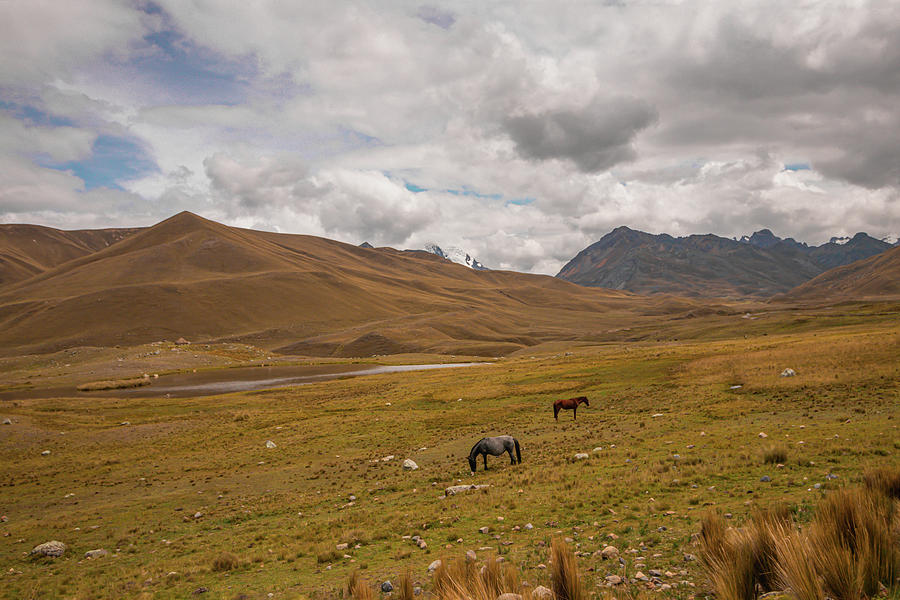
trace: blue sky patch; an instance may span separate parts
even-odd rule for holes
[[[0,100],[0,110],[7,112],[18,120],[23,122],[27,125],[34,126],[51,126],[55,127],[70,126],[75,126],[75,123],[69,119],[57,116],[37,108],[33,106]]]
[[[535,202],[536,199],[532,197],[527,197],[523,198],[517,198],[511,199],[506,202],[507,205],[511,204],[513,205],[522,206],[529,205]]]
[[[107,135],[100,135],[93,144],[91,157],[83,160],[55,163],[39,156],[35,161],[41,165],[53,169],[70,172],[83,180],[87,190],[104,187],[121,190],[120,182],[136,179],[147,174],[160,171],[158,166],[139,143],[132,139]]]
[[[416,193],[427,191],[427,188],[421,187],[417,185],[413,184],[409,182],[404,182],[405,188],[410,191]]]
[[[498,193],[492,194],[484,194],[473,190],[465,186],[461,189],[447,189],[443,192],[458,196],[465,196],[483,199],[498,200],[502,199],[503,195]]]
[[[808,163],[793,163],[789,164],[785,164],[784,169],[789,171],[793,171],[810,170],[811,168]]]

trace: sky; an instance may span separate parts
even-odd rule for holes
[[[900,236],[900,3],[893,1],[611,1],[373,2],[158,0],[154,1],[8,0],[0,9],[0,223],[38,223],[64,229],[151,225],[185,209],[225,224],[400,248],[421,248],[428,242],[463,248],[488,267],[553,274],[578,252],[621,224],[650,233],[744,235],[762,228],[815,245],[863,230],[876,237]]]

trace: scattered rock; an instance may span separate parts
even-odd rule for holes
[[[767,438],[768,436],[766,433],[762,432],[761,431],[758,435],[759,438]]]
[[[175,341],[176,346],[177,345],[190,345],[191,342],[190,342],[183,337],[180,337],[179,339]]]
[[[12,423],[12,422],[9,418],[5,418],[3,421],[3,425],[11,425]]]
[[[639,570],[634,576],[634,579],[644,582],[649,581],[649,577]]]
[[[277,448],[277,446],[273,441],[269,440],[267,440],[265,444],[266,446],[266,448],[272,449]]]
[[[92,559],[101,557],[109,554],[107,550],[102,548],[98,549],[87,551],[84,556],[87,559]]]
[[[195,519],[199,519],[203,517],[203,513],[199,511],[193,515],[194,520]]]
[[[442,561],[439,559],[437,559],[430,564],[427,569],[429,573],[432,573],[442,565]]]
[[[336,550],[340,551],[342,550],[346,550],[350,547],[348,543],[341,543],[336,545]]]
[[[394,459],[396,457],[393,455],[388,455],[380,459],[383,462],[387,462]]]
[[[609,559],[617,557],[620,554],[617,548],[613,546],[607,546],[601,550],[601,557],[604,559]]]
[[[649,576],[654,577],[663,577],[663,573],[661,571],[654,569],[649,569],[648,572]]]
[[[402,466],[403,470],[416,470],[420,467],[411,459],[408,458],[403,461]]]
[[[828,473],[826,476],[826,479],[831,480],[837,479],[838,477],[837,475],[832,473]]]
[[[445,489],[445,494],[448,496],[454,495],[461,492],[491,487],[489,484],[473,484],[471,485],[460,485],[450,486]]]
[[[38,555],[50,557],[58,557],[63,555],[66,550],[66,543],[54,540],[52,541],[46,542],[36,546],[31,550],[31,555]]]
[[[0,522],[6,523],[7,521],[8,523],[8,518],[6,515],[2,515],[1,517],[0,515]]]
[[[477,556],[475,552],[471,549],[466,551],[466,561],[469,562],[474,562],[477,560]]]
[[[651,418],[658,418],[664,416],[662,413],[656,413],[652,415],[651,414]]]
[[[623,582],[622,577],[612,574],[614,575],[609,575],[604,578],[606,582],[611,585],[619,585]]]
[[[603,448],[598,446],[599,447],[596,447],[591,451],[595,452],[599,452],[603,450]]]
[[[765,475],[760,478],[761,483],[762,482],[771,482],[771,477],[767,475]]]
[[[819,483],[817,483],[813,485],[814,489],[821,489],[821,484]]]
[[[417,543],[418,547],[423,550],[427,548],[427,544],[425,540],[423,539],[419,539]]]
[[[45,450],[41,452],[42,457],[43,456],[47,456],[51,454],[51,451],[49,450]]]
[[[488,534],[489,532],[489,528],[486,526],[479,528],[479,532],[483,534]]]
[[[686,562],[692,562],[696,561],[696,558],[693,554],[685,553],[683,555],[683,560]]]
[[[544,586],[536,586],[532,591],[532,598],[535,600],[553,600],[553,592],[548,588]]]
[[[589,459],[589,456],[587,453],[578,453],[573,457],[577,460]]]
[[[780,376],[783,377],[792,377],[796,375],[796,372],[791,368],[786,368],[781,372]]]
[[[529,522],[524,526],[524,529],[528,530],[532,530],[533,529],[533,525]]]
[[[394,587],[392,583],[388,580],[388,581],[383,582],[380,587],[381,587],[381,591],[384,593],[388,593],[393,591]]]
[[[192,592],[193,595],[198,595],[206,593],[209,591],[208,588],[204,587],[199,587]]]

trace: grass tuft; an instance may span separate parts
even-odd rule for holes
[[[212,565],[212,570],[215,572],[224,572],[234,570],[240,566],[240,559],[235,555],[228,552],[222,552],[214,558]]]
[[[579,575],[576,558],[566,543],[560,539],[556,538],[551,542],[551,586],[556,600],[586,600],[587,596],[585,592]]]
[[[788,450],[786,446],[782,445],[773,445],[764,450],[763,457],[764,464],[784,464],[787,462],[788,454]]]
[[[361,577],[358,571],[353,571],[350,576],[348,587],[348,596],[354,600],[374,600],[375,595],[372,589]]]

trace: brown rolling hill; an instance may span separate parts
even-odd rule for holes
[[[0,286],[21,281],[73,259],[93,253],[130,236],[141,229],[111,229],[66,231],[43,226],[22,224],[0,224]]]
[[[774,300],[796,302],[815,302],[830,303],[836,301],[884,299],[900,299],[900,247],[895,247],[880,254],[829,270],[784,294],[777,296]]]
[[[598,339],[611,327],[622,327],[668,314],[677,315],[698,307],[691,301],[669,297],[644,298],[625,292],[585,288],[552,277],[500,271],[475,271],[425,252],[401,252],[389,248],[369,249],[311,236],[280,234],[233,228],[184,212],[100,250],[75,258],[0,290],[0,347],[3,353],[45,352],[79,345],[130,345],[183,336],[193,341],[238,339],[290,353],[324,356],[360,356],[406,352],[501,355],[550,340]]]

